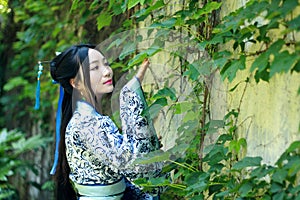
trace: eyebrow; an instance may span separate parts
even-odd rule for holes
[[[94,60],[89,63],[90,65],[94,63],[98,63],[98,60]]]
[[[90,62],[90,65],[94,63],[98,63],[99,60],[97,59],[98,60],[94,60]],[[108,62],[107,61],[107,60],[104,56],[102,59],[103,64],[104,63]]]

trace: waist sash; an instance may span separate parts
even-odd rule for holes
[[[115,183],[107,185],[82,185],[75,183],[74,184],[80,195],[81,195],[79,199],[82,200],[90,200],[88,199],[95,200],[116,200],[121,199],[125,190],[126,186],[124,178],[119,181]]]

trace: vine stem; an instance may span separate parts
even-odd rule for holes
[[[203,160],[202,162],[203,158],[204,140],[206,135],[206,131],[205,126],[207,110],[207,103],[209,91],[207,86],[204,82],[204,92],[202,112],[202,116],[200,121],[201,127],[200,134],[200,146],[198,154],[199,162],[199,171],[201,171],[203,170],[202,166]]]

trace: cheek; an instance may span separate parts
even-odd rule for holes
[[[90,73],[90,77],[91,85],[98,84],[99,84],[99,83],[101,80],[102,75],[98,73]]]

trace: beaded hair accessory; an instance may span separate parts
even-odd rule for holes
[[[42,62],[40,61],[38,61],[38,65],[37,80],[36,95],[36,97],[34,109],[37,110],[39,109],[40,105],[40,78],[42,74],[43,68]]]

